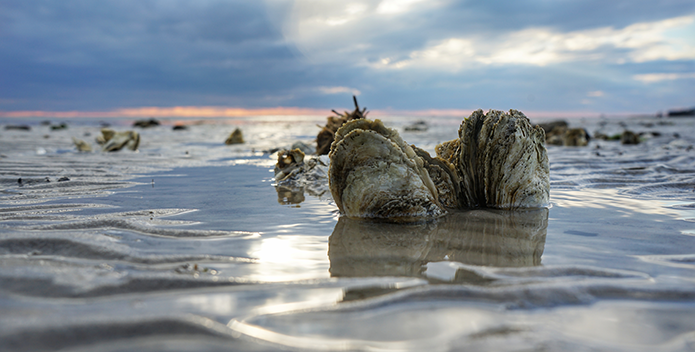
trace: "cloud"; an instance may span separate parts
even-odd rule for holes
[[[695,55],[690,33],[695,32],[694,17],[695,7],[683,1],[665,1],[657,5],[642,1],[632,2],[618,1],[600,5],[593,1],[578,1],[570,4],[541,1],[520,1],[512,3],[495,1],[478,2],[436,1],[380,1],[358,0],[342,2],[329,2],[317,0],[297,0],[284,28],[284,36],[298,48],[309,61],[314,64],[327,63],[399,68],[440,63],[434,57],[439,58],[443,63],[464,62],[455,66],[519,64],[545,65],[576,60],[611,60],[615,62],[637,62],[690,59]],[[631,19],[624,18],[628,13],[633,15]]]
[[[695,71],[690,73],[662,73],[640,74],[634,75],[633,79],[640,81],[644,83],[651,83],[663,81],[668,81],[684,79],[695,79]]]
[[[695,33],[695,16],[684,16],[655,22],[639,23],[620,29],[609,27],[563,33],[544,28],[530,28],[508,33],[496,40],[474,36],[449,38],[429,44],[424,49],[412,51],[403,60],[393,60],[389,56],[369,65],[377,69],[401,69],[421,67],[449,71],[475,68],[484,65],[506,65],[510,64],[544,66],[551,64],[579,61],[596,61],[620,63],[633,62],[638,63],[661,60],[695,60],[695,45],[689,37],[666,35],[672,32],[684,32]]]
[[[327,109],[351,106],[351,94],[361,94],[359,102],[377,111],[503,109],[548,110],[585,109],[584,98],[601,112],[645,110],[655,111],[674,106],[692,106],[693,79],[687,79],[692,71],[695,5],[689,0],[584,0],[568,1],[522,0],[512,2],[500,0],[356,0],[336,1],[314,0],[102,0],[97,3],[83,0],[8,0],[0,2],[0,106],[4,111],[116,111],[121,108],[234,106],[248,109],[287,106]],[[605,92],[601,99],[586,92]]]
[[[376,9],[376,14],[398,14],[410,11],[411,8],[418,3],[425,0],[382,0],[379,4]]]
[[[357,96],[358,96],[362,93],[359,90],[352,88],[340,86],[335,86],[331,87],[318,87],[317,89],[320,93],[325,94],[342,94],[346,93],[351,94]]]

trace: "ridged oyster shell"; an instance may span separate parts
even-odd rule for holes
[[[348,122],[337,131],[330,150],[329,185],[333,198],[342,213],[352,218],[386,219],[397,222],[408,222],[437,217],[446,213],[438,198],[438,192],[425,167],[423,159],[417,156],[416,152],[402,140],[396,131],[385,127],[380,120],[359,119]]]
[[[459,131],[459,139],[439,145],[436,149],[438,156],[455,167],[461,180],[460,194],[460,205],[465,208],[479,206],[506,209],[540,207],[547,206],[549,199],[549,166],[545,142],[545,133],[541,127],[531,125],[527,117],[519,111],[511,110],[507,113],[491,109],[486,115],[482,110],[477,110],[462,122]]]

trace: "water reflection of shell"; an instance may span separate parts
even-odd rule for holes
[[[375,222],[341,217],[329,239],[330,275],[337,277],[403,276],[421,277],[426,263],[448,260],[473,265],[504,267],[520,267],[540,265],[547,230],[548,210],[544,208],[524,211],[487,210],[455,211],[433,222],[405,225]]]
[[[345,215],[352,218],[364,218],[387,219],[391,221],[406,222],[441,216],[446,212],[438,200],[438,193],[424,165],[423,159],[417,156],[416,152],[402,140],[396,131],[385,127],[380,120],[359,119],[348,122],[337,131],[330,153],[329,184],[335,202]]]

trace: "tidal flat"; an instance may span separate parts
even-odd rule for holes
[[[140,136],[139,151],[100,152],[94,140],[104,122],[97,119],[66,119],[66,128],[56,130],[36,119],[1,119],[0,126],[26,124],[30,129],[0,129],[0,351],[306,351],[367,351],[380,350],[477,351],[558,350],[587,351],[694,351],[695,347],[695,118],[645,118],[569,119],[570,127],[582,127],[591,135],[615,135],[627,130],[640,134],[640,144],[626,146],[619,141],[591,139],[585,147],[547,146],[550,168],[550,208],[524,211],[477,209],[456,211],[433,221],[404,225],[354,220],[341,217],[327,187],[287,188],[274,185],[275,148],[286,148],[298,141],[311,144],[326,118],[285,116],[178,121],[163,118],[161,125],[145,128],[132,127],[132,119],[108,119],[111,130],[136,130]],[[424,118],[426,128],[411,129],[421,118],[385,116],[380,118],[406,141],[434,154],[436,144],[455,138],[463,117]],[[225,139],[238,127],[243,132],[244,144],[225,145]],[[95,152],[77,152],[72,137],[92,143]],[[171,128],[185,122],[187,129]]]

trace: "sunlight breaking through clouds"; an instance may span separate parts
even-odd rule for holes
[[[668,31],[684,31],[688,29],[695,34],[695,16],[686,16],[654,22],[635,24],[622,29],[604,28],[564,33],[555,32],[548,29],[538,28],[527,29],[507,34],[505,39],[491,43],[487,40],[463,38],[451,38],[434,44],[425,49],[410,53],[409,58],[403,61],[373,66],[393,68],[415,67],[442,68],[455,71],[478,65],[522,64],[540,66],[556,63],[583,60],[602,60],[622,64],[628,62],[642,62],[660,60],[684,60],[695,59],[695,46],[692,39],[676,36],[666,36]]]
[[[424,3],[418,0],[392,0],[377,2],[364,1],[341,4],[321,4],[315,7],[316,1],[305,0],[296,2],[291,30],[286,35],[310,61],[317,63],[340,63],[353,66],[364,66],[379,70],[388,69],[426,69],[455,72],[482,66],[521,65],[539,66],[578,61],[598,61],[615,64],[640,63],[661,60],[695,60],[695,44],[691,38],[695,30],[695,16],[683,16],[657,21],[637,23],[622,28],[604,27],[565,32],[547,27],[539,27],[480,34],[476,32],[458,33],[453,29],[440,32],[443,38],[423,42],[418,48],[408,49],[405,44],[389,42],[383,38],[393,28],[408,28],[404,15],[409,11],[421,10],[427,7],[437,6],[437,2]],[[386,20],[380,14],[395,15]]]
[[[385,0],[380,3],[376,9],[376,12],[380,14],[397,14],[409,11],[414,4],[418,3],[423,2],[423,0]]]

